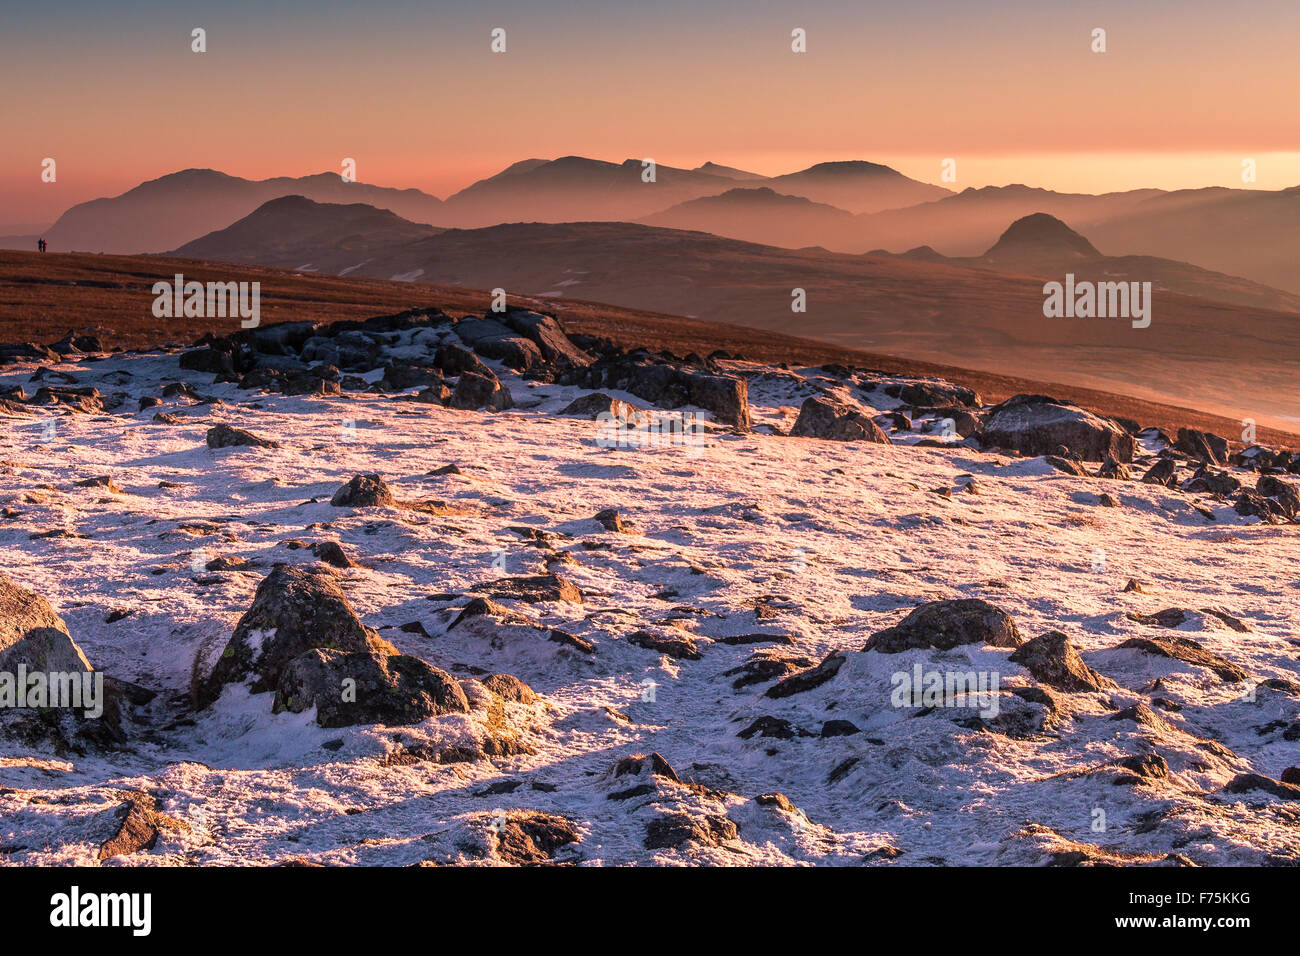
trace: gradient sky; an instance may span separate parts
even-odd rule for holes
[[[1256,158],[1259,189],[1300,185],[1300,129],[1295,104],[1300,88],[1300,3],[1295,0],[1088,2],[1084,0],[967,0],[724,2],[719,0],[392,2],[165,1],[7,4],[0,16],[3,135],[0,139],[0,226],[49,223],[68,206],[186,167],[209,167],[252,178],[339,170],[342,157],[355,157],[361,181],[448,194],[521,158],[578,154],[612,160],[649,157],[667,165],[694,166],[709,160],[772,174],[840,158],[885,162],[918,179],[938,181],[940,159],[957,158],[958,188],[1015,182],[1073,191],[1241,184],[1241,158]],[[790,31],[798,25],[808,32],[808,53],[790,53]],[[39,164],[47,155],[58,162],[58,183],[42,184]],[[489,30],[507,29],[508,53],[489,52]],[[1093,27],[1108,30],[1108,53],[1089,51]],[[208,53],[190,52],[190,30],[207,29]]]

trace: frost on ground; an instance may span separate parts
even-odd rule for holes
[[[1300,861],[1300,791],[1288,769],[1300,764],[1300,537],[1297,525],[1240,516],[1223,494],[1068,474],[1047,462],[889,428],[900,400],[823,369],[778,370],[718,359],[726,372],[747,378],[751,430],[708,421],[696,442],[655,447],[602,447],[599,422],[558,413],[591,389],[521,376],[492,361],[515,406],[497,413],[367,391],[289,395],[247,388],[179,367],[176,354],[121,355],[49,365],[41,378],[116,393],[113,412],[24,405],[5,421],[0,531],[4,575],[50,602],[94,668],[145,690],[123,719],[123,742],[110,748],[34,733],[11,712],[0,721],[0,861],[12,865],[553,863],[601,864],[1255,864]],[[210,707],[195,702],[260,586],[277,564],[323,570],[376,639],[457,679],[469,706],[401,725],[322,726],[323,709],[279,709],[249,681],[219,684]],[[894,444],[788,437],[802,401],[822,393],[885,425]],[[898,694],[902,677],[969,675],[997,689],[976,700]],[[373,474],[388,483],[392,504],[335,506],[330,499],[355,476]],[[275,444],[208,448],[208,429],[224,422]],[[29,388],[35,365],[9,367],[0,385]],[[416,355],[419,332],[391,339],[392,354]],[[934,620],[907,617],[927,601],[983,603],[938,606]],[[248,638],[255,656],[277,635],[262,628]],[[188,385],[139,412],[139,399]],[[977,610],[970,632],[947,617]],[[603,388],[608,395],[644,407],[635,394]]]

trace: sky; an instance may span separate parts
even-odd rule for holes
[[[831,160],[861,159],[885,163],[917,179],[938,183],[943,159],[956,159],[956,188],[1012,183],[1083,192],[1216,185],[1277,189],[1300,184],[1300,125],[1294,105],[1300,86],[1300,4],[1292,0],[1093,2],[1086,0],[969,0],[726,2],[721,0],[392,2],[244,0],[101,3],[49,1],[0,9],[0,82],[7,93],[0,108],[0,229],[49,223],[69,206],[184,168],[205,167],[251,178],[339,171],[344,158],[356,159],[359,180],[447,195],[520,159],[578,154],[601,159],[652,158],[664,165],[693,167],[709,160],[772,175]],[[491,52],[491,30],[505,29],[506,52]],[[194,28],[206,30],[207,52],[191,51]],[[791,32],[805,30],[807,53],[791,51]],[[1255,160],[1256,182],[1242,183],[1242,160]],[[55,159],[55,183],[40,180],[44,159]],[[1106,30],[1106,52],[1092,51],[1096,28]]]

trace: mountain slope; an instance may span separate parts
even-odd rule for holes
[[[1300,418],[1292,384],[1295,364],[1300,362],[1300,317],[1273,310],[1237,307],[1160,289],[1151,328],[1135,330],[1122,320],[1050,321],[1043,319],[1043,279],[999,272],[984,264],[924,261],[887,255],[854,256],[815,249],[792,250],[720,238],[711,234],[625,223],[516,223],[469,230],[451,229],[416,241],[387,245],[348,275],[491,288],[537,297],[570,297],[809,336],[844,346],[915,359],[950,363],[1029,378],[1043,378],[1262,420]],[[356,268],[362,256],[325,247],[304,260],[263,246],[240,251],[254,262],[293,268],[307,260],[324,272]],[[792,313],[792,289],[805,289],[807,312]]]
[[[302,196],[287,196],[266,203],[234,224],[188,243],[175,250],[175,255],[249,262],[272,255],[281,261],[300,260],[304,269],[310,267],[312,257],[323,248],[335,255],[362,257],[373,255],[380,249],[426,237],[442,231],[436,227],[409,222],[390,211],[360,203],[343,205],[317,203]],[[347,266],[330,271],[347,271]],[[247,250],[258,250],[256,256]]]

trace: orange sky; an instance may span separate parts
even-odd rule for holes
[[[835,159],[869,159],[934,182],[942,157],[958,159],[958,187],[1019,182],[1072,191],[1241,184],[1241,158],[1257,159],[1259,189],[1300,185],[1300,124],[1295,123],[1300,3],[1265,0],[1228,4],[1201,2],[1071,3],[1046,0],[993,3],[917,0],[904,5],[841,1],[798,4],[663,1],[655,4],[479,2],[475,4],[325,2],[302,5],[175,3],[31,5],[6,15],[6,52],[0,74],[7,97],[0,154],[0,225],[49,222],[73,202],[121,192],[142,181],[185,167],[210,167],[253,178],[337,170],[343,157],[355,157],[361,180],[446,195],[521,158],[579,154],[613,160],[645,157],[688,167],[710,160],[773,174]],[[58,162],[58,183],[40,183],[40,162],[47,156]],[[489,52],[489,30],[507,29],[507,53]],[[208,53],[190,52],[190,30],[207,29]],[[807,30],[808,53],[791,53],[790,30]],[[1091,29],[1107,29],[1107,53],[1091,52]]]

